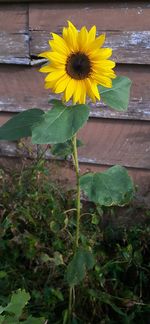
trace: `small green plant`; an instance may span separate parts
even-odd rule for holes
[[[20,290],[21,289],[18,290],[12,294],[10,301],[6,306],[0,306],[0,323],[3,324],[16,324],[20,323],[27,324],[44,324],[45,321],[44,318],[37,318],[30,316],[26,318],[26,314],[24,314],[24,309],[30,299],[30,294],[25,291],[26,290]]]
[[[149,211],[141,208],[136,208],[131,205],[125,208],[109,207],[103,207],[82,201],[80,235],[80,248],[72,258],[72,248],[74,241],[74,234],[76,227],[76,212],[74,196],[74,192],[65,192],[55,183],[51,181],[44,161],[40,161],[23,169],[21,174],[14,173],[11,177],[3,173],[0,185],[0,206],[1,210],[0,227],[0,251],[1,255],[0,268],[0,303],[4,308],[10,301],[9,297],[12,291],[24,290],[30,294],[31,298],[19,320],[24,322],[28,317],[45,318],[50,324],[63,323],[68,317],[68,281],[72,288],[72,297],[74,304],[73,321],[79,323],[94,323],[99,322],[118,323],[147,323],[150,313],[150,307],[149,303],[150,295],[148,288],[150,281],[149,270],[150,250],[150,224]],[[139,220],[129,226],[128,221],[138,216]]]

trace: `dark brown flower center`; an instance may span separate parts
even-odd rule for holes
[[[78,53],[72,54],[68,57],[66,65],[66,71],[70,77],[71,77],[74,79],[80,80],[84,79],[88,77],[91,71],[91,66],[89,58],[84,54],[79,52]]]

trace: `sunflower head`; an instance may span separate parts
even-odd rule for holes
[[[50,50],[40,54],[40,56],[48,59],[48,64],[40,69],[41,72],[48,73],[45,79],[45,87],[53,92],[57,94],[62,93],[62,99],[67,102],[72,98],[74,104],[79,103],[84,105],[87,96],[91,98],[93,102],[100,99],[100,95],[97,86],[100,85],[110,88],[112,87],[112,79],[116,77],[113,69],[116,63],[108,59],[112,54],[112,48],[101,48],[105,40],[105,34],[96,37],[96,26],[93,26],[88,32],[84,25],[79,32],[74,25],[69,21],[68,26],[63,28],[62,37],[52,32],[52,40],[49,40]]]

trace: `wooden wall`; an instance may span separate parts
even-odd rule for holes
[[[60,33],[67,20],[71,20],[79,29],[83,24],[89,28],[96,23],[98,33],[106,32],[107,39],[106,46],[113,47],[113,58],[117,63],[117,73],[131,78],[133,82],[128,112],[120,113],[107,108],[103,103],[91,104],[91,117],[88,123],[80,133],[82,138],[86,145],[80,151],[81,169],[90,169],[98,170],[116,164],[127,166],[136,183],[142,186],[143,192],[147,192],[150,181],[150,147],[149,143],[150,135],[150,127],[149,122],[150,114],[150,1],[102,1],[94,2],[70,1],[66,2],[46,1],[29,1],[24,2],[0,1],[0,123],[2,124],[15,113],[34,107],[49,109],[48,99],[54,96],[44,89],[44,76],[37,71],[42,61],[38,59],[37,54],[48,49],[49,32]],[[1,142],[0,147],[1,157],[10,157],[21,156],[22,152],[19,149],[17,143],[11,143]]]

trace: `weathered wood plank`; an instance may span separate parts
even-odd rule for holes
[[[150,64],[150,31],[136,32],[138,31],[126,31],[122,32],[118,31],[106,31],[107,38],[104,47],[109,47],[113,49],[113,53],[112,58],[114,60],[118,63],[123,63],[144,64]],[[45,31],[31,31],[31,36],[30,55],[34,57],[35,56],[44,51],[49,50],[48,41],[50,38],[49,32]]]
[[[15,4],[8,5],[0,4],[0,63],[26,64],[30,64],[29,53],[29,41],[28,20],[28,9],[26,4],[19,5]]]
[[[79,149],[79,161],[82,163],[88,163],[92,165],[109,165],[119,164],[123,165],[127,167],[135,168],[144,169],[150,170],[150,125],[148,122],[134,121],[108,120],[96,119],[90,119],[86,125],[79,133],[79,137],[83,141],[85,145]],[[1,155],[11,155],[18,156],[22,155],[22,151],[19,148],[16,143],[0,142]],[[6,115],[2,115],[3,119],[4,120],[0,119],[2,123],[10,117]],[[46,157],[51,159],[51,154],[47,153]],[[24,155],[26,153],[23,151]]]
[[[146,4],[139,6],[132,4],[134,3],[129,4],[121,3],[120,5],[111,3],[106,4],[102,3],[98,4],[94,3],[85,5],[83,4],[56,4],[52,5],[48,4],[35,4],[30,5],[29,14],[29,26],[31,33],[31,37],[30,52],[31,56],[35,56],[41,52],[48,49],[48,41],[50,37],[49,33],[52,31],[57,33],[61,33],[62,28],[68,19],[75,23],[79,29],[84,24],[90,28],[93,24],[93,16],[95,25],[96,23],[98,34],[106,31],[107,40],[104,46],[113,48],[113,54],[112,58],[119,63],[125,63],[148,64],[150,63],[150,32],[149,27],[150,7]]]
[[[58,4],[62,3],[66,2],[65,3],[69,2],[70,3],[74,3],[74,0],[56,0],[55,3],[59,3]],[[0,3],[9,3],[7,2],[11,3],[13,2],[14,4],[14,0],[0,0]],[[39,0],[26,0],[27,3],[32,3],[36,2],[37,3],[41,1]],[[54,0],[46,0],[42,1],[45,3],[48,2],[53,4],[54,3]],[[76,3],[80,2],[81,3],[87,2],[87,0],[76,0]],[[16,3],[24,3],[24,0],[15,0]],[[141,1],[133,0],[132,1],[132,3],[137,2],[135,3],[139,2],[137,3],[141,4]],[[111,3],[114,2],[118,3],[121,0],[112,0]],[[96,3],[100,1],[100,2],[102,1],[103,3],[103,0],[94,0],[94,3]],[[132,0],[126,0],[126,2],[130,2]]]
[[[121,31],[149,31],[149,22],[150,10],[149,1],[136,1],[134,2],[130,0],[129,4],[125,1],[118,1],[117,3],[113,1],[98,1],[98,3],[91,1],[86,2],[86,5],[82,3],[75,4],[77,2],[71,3],[57,3],[53,1],[53,3],[38,3],[29,5],[29,24],[30,30],[39,31],[45,31],[49,32],[53,31],[60,33],[63,27],[67,20],[71,20],[80,29],[84,24],[89,28],[95,24],[99,32],[108,30]]]
[[[0,4],[0,32],[10,32],[14,33],[14,32],[18,33],[22,33],[27,31],[28,26],[28,22],[27,17],[28,9],[26,4],[20,4],[22,5],[17,4],[17,5],[13,3],[14,4],[8,5],[10,4],[4,4],[4,0],[3,3]]]
[[[44,75],[38,72],[38,67],[10,66],[0,65],[0,111],[13,112],[17,112],[22,111],[26,109],[38,107],[46,110],[50,108],[50,106],[47,99],[55,97],[50,91],[44,89]],[[150,67],[142,66],[119,65],[116,70],[118,75],[120,74],[128,76],[133,82],[131,93],[131,98],[128,111],[126,112],[118,112],[114,110],[105,107],[102,102],[96,104],[91,104],[91,116],[101,118],[137,119],[146,120],[150,120],[150,93],[149,89],[150,79]]]
[[[29,46],[28,42],[29,40],[29,36],[26,34],[17,34],[1,32],[0,35],[0,63],[17,64],[27,64],[27,66],[30,62],[29,55]]]
[[[141,168],[150,169],[150,124],[147,122],[112,120],[90,119],[87,125],[81,130],[79,135],[85,144],[86,145],[79,150],[79,157],[80,161],[88,163],[99,164],[111,165],[116,164],[120,164],[129,167],[134,167]]]

